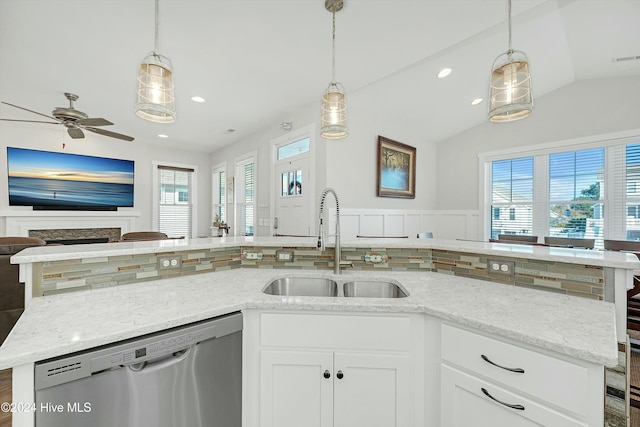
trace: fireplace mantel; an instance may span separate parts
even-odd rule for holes
[[[29,230],[95,228],[119,227],[123,233],[136,230],[136,221],[140,216],[140,211],[44,211],[22,210],[1,210],[0,217],[3,221],[1,233],[4,236],[29,236]]]

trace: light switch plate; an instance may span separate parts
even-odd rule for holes
[[[294,260],[294,254],[292,250],[277,250],[276,253],[276,260],[282,262],[293,262]]]

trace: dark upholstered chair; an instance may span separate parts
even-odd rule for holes
[[[545,244],[550,246],[565,247],[576,248],[593,249],[595,245],[595,239],[576,238],[554,237],[545,236]]]
[[[538,243],[538,236],[520,235],[503,234],[499,234],[497,240],[502,241],[509,242],[532,243]]]
[[[137,232],[129,232],[122,235],[121,240],[124,241],[142,241],[159,240],[163,240],[168,239],[167,234],[161,232],[153,231],[141,231]]]
[[[19,282],[19,265],[10,263],[11,256],[29,247],[38,246],[42,246],[47,243],[43,240],[38,238],[24,237],[0,237],[0,344],[3,342],[13,327],[24,310],[24,284]]]

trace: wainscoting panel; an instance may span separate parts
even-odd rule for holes
[[[354,239],[357,235],[386,237],[405,236],[415,239],[418,232],[433,232],[435,238],[452,239],[480,240],[479,211],[473,211],[408,210],[361,209],[341,209],[341,232],[343,239]]]

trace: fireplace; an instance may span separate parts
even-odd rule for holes
[[[49,244],[60,244],[67,245],[97,243],[106,243],[112,241],[118,241],[121,236],[121,228],[79,228],[77,229],[55,229],[33,230],[29,230],[29,237],[37,237],[43,239]]]
[[[5,236],[38,237],[47,240],[92,239],[102,239],[107,238],[109,242],[119,240],[122,234],[137,230],[136,222],[140,215],[138,211],[123,210],[112,212],[81,212],[16,210],[5,210],[0,212],[0,234]]]

